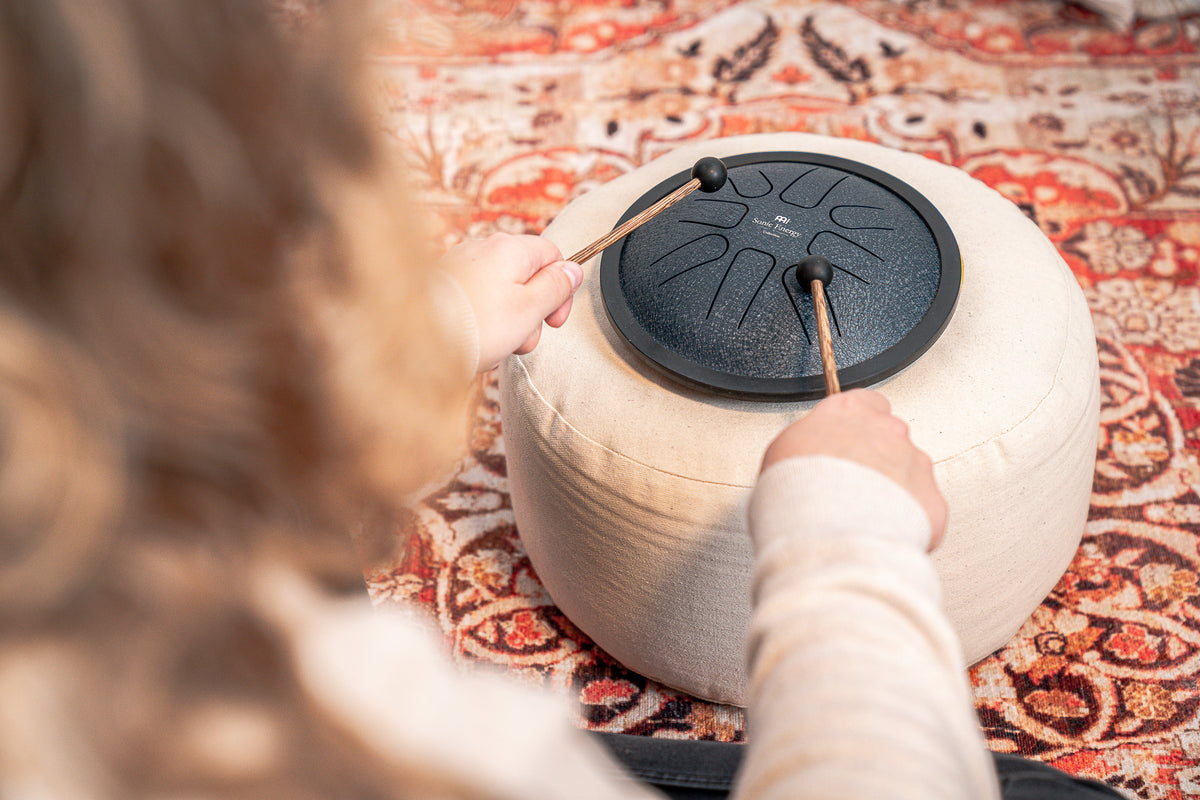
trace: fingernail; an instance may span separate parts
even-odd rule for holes
[[[562,264],[562,269],[567,275],[571,283],[573,289],[578,289],[582,282],[583,278],[583,274],[581,266],[573,262],[565,261]]]

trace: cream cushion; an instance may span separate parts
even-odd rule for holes
[[[776,403],[722,398],[676,384],[645,365],[609,321],[601,298],[598,257],[585,264],[585,280],[566,326],[546,334],[533,354],[511,358],[500,368],[501,409],[511,495],[518,530],[534,567],[559,609],[608,653],[633,671],[701,698],[744,705],[746,685],[745,642],[751,607],[752,550],[744,519],[763,450],[779,431],[812,408],[813,402]],[[887,396],[918,444],[930,454],[950,509],[950,529],[934,560],[944,585],[945,608],[971,663],[1005,644],[1060,579],[1079,544],[1089,506],[1099,415],[1098,356],[1089,312],[1077,282],[1051,243],[1011,202],[961,171],[926,158],[859,141],[792,133],[732,137],[685,146],[576,199],[545,230],[567,255],[607,232],[638,196],[705,156],[788,150],[838,155],[888,171],[925,195],[944,215],[961,248],[964,276],[957,306],[946,330],[926,353],[903,372],[873,387]]]

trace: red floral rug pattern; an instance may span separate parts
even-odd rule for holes
[[[1097,329],[1103,388],[1102,430],[1090,518],[1082,546],[1066,576],[1009,645],[971,669],[977,707],[993,749],[1024,753],[1108,782],[1135,797],[1173,799],[1200,796],[1200,111],[1200,14],[1115,32],[1089,11],[1051,0],[882,0],[735,2],[598,0],[521,2],[396,0],[383,4],[391,23],[377,49],[383,124],[403,149],[445,244],[497,230],[538,233],[572,198],[685,142],[742,133],[799,130],[875,141],[956,165],[1005,194],[1038,223],[1067,260],[1089,299]],[[654,735],[742,740],[743,712],[683,696],[620,668],[556,610],[524,555],[510,509],[495,382],[482,379],[469,457],[416,511],[404,559],[369,582],[378,603],[415,599],[436,615],[457,656],[503,665],[520,677],[569,692],[579,699],[580,725]]]

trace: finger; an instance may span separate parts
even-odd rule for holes
[[[910,433],[908,423],[896,416],[890,415],[885,418],[886,431],[899,440],[905,442],[910,442]]]
[[[931,536],[927,551],[932,552],[941,542],[944,535],[948,517],[948,505],[938,485],[933,462],[930,455],[912,446],[912,456],[909,468],[912,482],[910,489],[925,511],[930,523]]]
[[[507,246],[521,249],[524,259],[514,259],[514,263],[520,263],[524,265],[524,273],[519,276],[520,282],[525,282],[545,266],[563,260],[563,256],[558,246],[545,237],[526,234],[519,235],[495,234],[494,236],[504,237],[502,243]]]
[[[539,325],[514,352],[519,355],[524,355],[533,351],[536,347],[540,339],[541,331],[540,323]]]
[[[545,266],[525,282],[530,310],[539,319],[545,319],[566,303],[582,281],[582,269],[572,262],[558,261]]]
[[[927,511],[929,513],[932,531],[928,551],[933,552],[943,542],[948,523],[949,509],[947,502],[939,492],[930,502]]]
[[[851,389],[834,396],[841,396],[845,402],[858,404],[866,410],[877,413],[886,414],[891,414],[891,405],[887,398],[881,393],[867,389]]]
[[[546,324],[552,327],[558,328],[566,322],[573,304],[573,297],[572,296],[549,316],[545,320]]]

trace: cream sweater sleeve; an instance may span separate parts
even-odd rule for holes
[[[750,501],[749,522],[757,554],[750,655],[749,746],[735,796],[740,800],[823,798],[842,800],[916,799],[981,800],[999,797],[997,780],[974,713],[958,640],[941,608],[940,584],[926,552],[930,534],[928,519],[917,501],[897,484],[876,471],[838,458],[810,457],[779,462],[763,473]]]
[[[617,769],[601,746],[571,725],[566,698],[482,668],[468,669],[450,663],[439,633],[418,609],[375,609],[363,599],[341,600],[327,598],[308,578],[280,565],[268,565],[260,570],[255,591],[259,610],[291,646],[294,669],[311,698],[341,730],[349,732],[393,769],[398,779],[396,797],[445,800],[663,800],[659,795]]]

